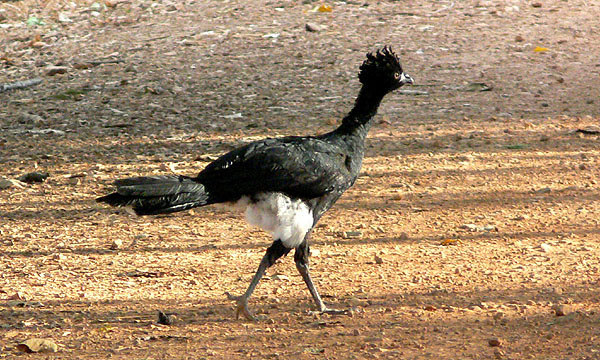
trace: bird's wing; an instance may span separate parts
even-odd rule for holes
[[[198,175],[197,180],[205,186],[210,194],[218,197],[225,201],[235,200],[243,195],[250,195],[260,192],[282,192],[291,196],[305,199],[319,197],[337,189],[346,188],[351,180],[346,164],[346,157],[342,150],[330,144],[315,138],[287,137],[289,138],[270,139],[254,142],[225,154],[210,164]]]

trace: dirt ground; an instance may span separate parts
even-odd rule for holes
[[[57,344],[58,352],[41,355],[48,359],[268,359],[600,359],[600,89],[600,1],[352,1],[329,3],[330,11],[313,1],[61,1],[1,1],[0,6],[0,85],[40,77],[42,84],[0,93],[0,265],[0,358],[40,358],[20,352],[16,345],[30,338],[47,338]],[[109,191],[111,180],[129,176],[172,173],[192,175],[223,152],[260,137],[320,133],[331,130],[352,106],[359,85],[356,75],[365,53],[385,44],[393,45],[417,85],[389,95],[379,110],[360,179],[322,219],[313,236],[312,272],[318,287],[331,307],[352,310],[351,316],[308,315],[313,303],[289,256],[269,270],[250,302],[260,321],[235,320],[234,305],[224,293],[240,294],[245,290],[271,238],[246,224],[241,216],[215,207],[158,217],[138,217],[96,204],[94,198]],[[31,171],[50,173],[45,182],[30,184],[14,180]],[[175,314],[176,322],[170,326],[157,324],[157,310]]]

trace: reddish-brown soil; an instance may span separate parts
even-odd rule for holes
[[[311,11],[322,3],[307,1],[105,1],[21,1],[0,2],[0,84],[41,76],[41,85],[0,93],[0,174],[7,189],[0,190],[0,358],[40,358],[20,352],[15,345],[30,338],[47,338],[58,344],[58,352],[42,355],[51,359],[268,359],[600,359],[600,145],[598,131],[600,91],[600,1],[399,1],[330,3],[332,12]],[[289,256],[270,269],[249,303],[260,321],[235,320],[234,305],[224,293],[242,294],[270,241],[268,235],[245,224],[241,216],[213,206],[161,217],[140,217],[95,204],[94,198],[109,191],[112,179],[159,173],[195,174],[214,157],[244,143],[267,136],[322,133],[331,129],[351,106],[359,85],[355,75],[365,53],[385,44],[393,45],[418,85],[388,96],[379,111],[360,179],[321,220],[313,235],[312,271],[318,287],[331,307],[352,309],[352,316],[307,315],[313,303]],[[20,183],[13,180],[33,170],[50,173],[44,183]],[[176,314],[175,325],[156,324],[158,310]],[[63,66],[64,74],[49,75],[50,66]],[[316,32],[305,31],[306,22],[322,27]]]

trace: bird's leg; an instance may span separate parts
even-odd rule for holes
[[[237,302],[236,318],[239,318],[241,314],[249,320],[255,320],[255,319],[248,309],[248,300],[252,294],[260,280],[263,276],[267,268],[273,265],[278,258],[287,254],[291,249],[285,247],[280,240],[276,240],[266,251],[254,276],[249,286],[244,294],[240,297],[236,298]]]
[[[308,256],[309,258],[308,233],[303,243],[297,248],[294,256],[296,267],[301,275],[309,290],[320,313],[337,314],[347,314],[347,310],[337,310],[328,308],[324,303],[319,294],[313,282],[309,272],[309,263]]]

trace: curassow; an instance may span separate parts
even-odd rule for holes
[[[270,138],[250,143],[223,155],[208,165],[195,177],[169,175],[127,178],[115,181],[116,192],[96,199],[113,206],[131,206],[138,215],[171,213],[216,203],[228,203],[245,206],[247,221],[271,233],[275,240],[267,250],[246,292],[237,299],[237,318],[242,315],[249,319],[254,319],[248,309],[248,301],[256,286],[267,269],[279,258],[295,249],[295,263],[314,300],[319,311],[323,313],[337,313],[342,311],[330,309],[325,305],[313,283],[309,271],[309,234],[320,218],[357,179],[364,155],[366,137],[378,108],[385,95],[406,84],[413,84],[413,79],[403,71],[399,59],[389,46],[367,55],[367,59],[362,63],[358,77],[362,85],[352,110],[344,117],[340,126],[331,132],[317,136]]]

